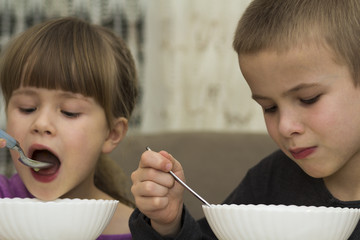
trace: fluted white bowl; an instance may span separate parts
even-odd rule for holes
[[[89,240],[96,239],[103,231],[111,219],[117,207],[118,201],[114,200],[75,199],[59,199],[52,201],[41,201],[37,199],[25,198],[24,199],[18,198],[4,198],[0,200],[0,240],[6,240],[35,239],[39,240],[44,239],[59,240],[70,239],[83,240]]]
[[[217,237],[222,240],[303,240],[347,240],[355,228],[360,216],[360,210],[358,209],[327,207],[271,205],[249,205],[211,205],[211,208],[203,204],[203,210],[206,218],[211,228]]]

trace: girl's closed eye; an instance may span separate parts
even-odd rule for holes
[[[27,114],[29,114],[35,111],[36,111],[37,108],[35,107],[19,107],[19,111],[22,113]]]
[[[82,114],[78,112],[73,112],[62,110],[61,109],[61,113],[65,116],[69,118],[76,118],[80,116]]]

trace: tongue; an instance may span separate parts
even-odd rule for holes
[[[49,175],[53,174],[59,169],[60,163],[60,162],[56,156],[50,152],[46,150],[36,150],[32,156],[33,159],[38,161],[50,163],[52,164],[52,166],[48,168],[41,169],[36,173],[44,175]]]

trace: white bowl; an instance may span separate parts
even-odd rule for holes
[[[0,240],[15,239],[26,239],[69,240],[73,239],[80,240],[89,240],[96,239],[103,231],[111,219],[117,207],[118,201],[114,200],[75,199],[60,199],[52,201],[41,201],[37,199],[23,198],[25,199],[15,198],[4,198],[0,200]]]
[[[346,240],[350,236],[359,220],[360,214],[360,210],[356,209],[327,207],[271,205],[253,205],[211,205],[211,208],[203,204],[203,210],[206,218],[211,228],[217,237],[222,240],[306,240]]]

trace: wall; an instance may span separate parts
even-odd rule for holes
[[[34,0],[3,0],[4,4],[0,4],[1,26],[5,26],[0,33],[0,43],[2,47],[15,34],[22,31],[33,24],[51,17],[74,15],[80,17],[97,24],[101,24],[114,30],[126,40],[135,58],[139,74],[141,96],[131,121],[132,131],[143,132],[216,130],[214,131],[258,132],[262,133],[266,132],[261,109],[251,98],[251,93],[238,67],[236,54],[232,49],[232,38],[238,20],[250,0],[153,0],[149,1],[139,0]],[[4,115],[0,112],[0,127],[4,126]]]

